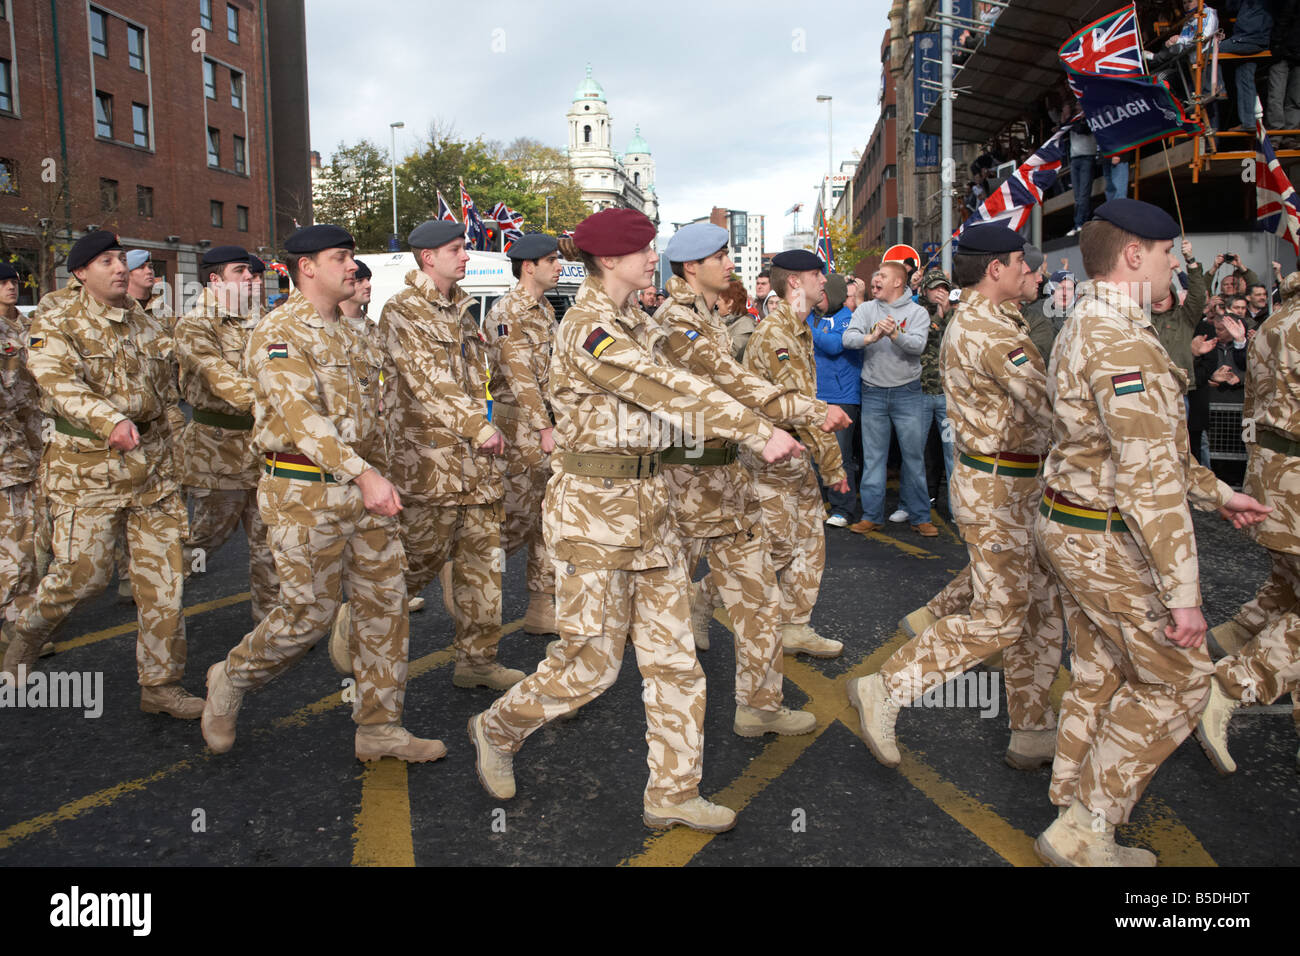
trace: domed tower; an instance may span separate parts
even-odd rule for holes
[[[599,154],[612,160],[612,121],[603,89],[592,77],[592,69],[589,63],[586,68],[586,77],[578,87],[567,115],[569,130],[569,153],[576,165],[585,163],[589,157]]]
[[[648,196],[654,184],[655,169],[649,146],[641,135],[638,125],[624,155],[624,165],[631,183]]]

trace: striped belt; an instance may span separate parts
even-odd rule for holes
[[[976,455],[961,452],[958,457],[961,462],[982,472],[1003,475],[1010,477],[1034,477],[1039,474],[1044,456],[999,451],[995,457]]]
[[[264,464],[265,472],[274,476],[314,482],[336,482],[335,477],[330,473],[324,471],[307,457],[299,454],[273,453],[265,457]]]
[[[1127,532],[1128,529],[1119,510],[1099,511],[1087,509],[1073,503],[1049,487],[1045,491],[1039,508],[1040,514],[1057,523],[1088,530],[1119,532]]]
[[[662,453],[642,456],[611,455],[601,454],[578,454],[565,452],[560,457],[561,465],[564,472],[570,474],[591,477],[614,478],[634,478],[639,479],[652,477],[659,471],[662,460]]]
[[[63,417],[55,417],[55,431],[73,437],[77,437],[92,440],[102,440],[99,435],[91,431],[77,427]],[[151,426],[152,422],[136,422],[135,425],[138,433],[142,436],[148,432]]]
[[[198,423],[230,430],[238,430],[247,431],[253,429],[254,419],[252,415],[231,415],[195,408],[193,412],[193,420]]]
[[[738,446],[729,442],[724,448],[709,448],[689,449],[684,446],[672,446],[661,453],[662,464],[701,466],[721,466],[731,464],[738,459]]]
[[[1295,457],[1300,457],[1300,442],[1266,426],[1259,426],[1256,431],[1255,444],[1286,456]]]

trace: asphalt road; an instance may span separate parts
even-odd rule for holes
[[[234,751],[220,757],[207,753],[196,723],[140,713],[133,655],[136,619],[111,590],[79,607],[58,634],[59,654],[42,662],[46,671],[103,673],[103,715],[87,719],[79,709],[10,709],[0,714],[0,866],[538,864],[1031,866],[1033,839],[1056,815],[1047,799],[1048,771],[1017,772],[1001,762],[1008,735],[1004,698],[992,716],[972,707],[905,709],[897,727],[906,758],[896,771],[879,766],[856,735],[856,716],[844,697],[846,680],[874,670],[903,639],[897,620],[931,597],[964,562],[964,549],[946,527],[939,539],[921,539],[902,524],[868,539],[835,529],[828,533],[828,565],[813,625],[847,646],[842,659],[787,659],[787,702],[816,711],[817,733],[799,738],[743,739],[732,734],[733,651],[729,634],[715,622],[712,649],[700,655],[709,685],[703,792],[741,811],[736,830],[715,837],[682,829],[656,835],[641,824],[640,802],[646,776],[643,712],[633,654],[615,686],[569,721],[550,725],[530,738],[514,763],[520,795],[500,804],[476,782],[466,720],[492,702],[492,691],[455,689],[451,683],[451,624],[432,585],[426,611],[412,616],[406,725],[416,733],[443,738],[450,754],[439,762],[411,767],[389,759],[363,768],[352,755],[353,725],[323,643],[274,683],[245,699]],[[1157,775],[1120,839],[1155,850],[1165,865],[1292,865],[1300,838],[1300,788],[1289,705],[1237,717],[1230,742],[1240,771],[1220,779],[1192,739],[1183,744]],[[204,672],[250,628],[245,544],[236,538],[187,587],[189,659],[185,684],[201,695]],[[1265,552],[1211,516],[1197,515],[1206,617],[1217,624],[1251,595],[1268,570]],[[522,555],[514,556],[505,575],[503,663],[528,670],[543,656],[546,638],[525,635],[516,625],[526,606]]]

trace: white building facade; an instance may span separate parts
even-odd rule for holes
[[[592,68],[588,65],[586,77],[577,89],[566,117],[568,124],[568,158],[584,200],[594,212],[609,208],[632,208],[642,212],[658,225],[659,219],[657,200],[654,187],[655,165],[648,146],[637,127],[625,153],[619,154],[613,148],[612,118],[603,89],[592,77]]]

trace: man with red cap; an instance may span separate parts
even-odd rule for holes
[[[591,216],[578,226],[574,236],[588,275],[557,333],[549,390],[555,416],[553,476],[547,488],[543,527],[556,572],[556,627],[560,637],[538,669],[469,723],[480,781],[499,800],[514,796],[513,755],[531,733],[593,699],[615,681],[629,633],[643,674],[650,776],[644,794],[644,822],[655,829],[682,824],[713,833],[734,827],[735,812],[701,798],[704,677],[694,653],[682,547],[670,516],[668,486],[660,471],[663,452],[675,439],[663,422],[673,422],[696,439],[721,438],[739,443],[771,462],[799,453],[800,445],[706,381],[662,362],[667,332],[633,303],[633,293],[651,283],[656,264],[655,227],[642,213],[627,209],[610,209]]]

